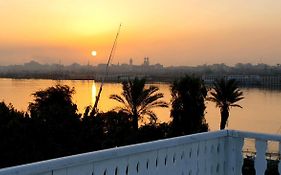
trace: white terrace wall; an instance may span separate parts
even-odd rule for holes
[[[116,148],[100,151],[88,153],[67,157],[30,164],[0,170],[0,175],[8,174],[11,175],[159,175],[195,175],[199,174],[206,175],[211,174],[224,175],[225,170],[224,165],[227,163],[225,157],[225,140],[227,135],[227,131],[223,131],[221,132],[217,132],[203,133],[180,137],[140,144]]]
[[[196,134],[192,135],[151,142],[99,151],[77,155],[56,159],[35,163],[14,167],[6,168],[0,170],[0,175],[229,175],[240,175],[242,166],[242,149],[244,142],[244,138],[252,138],[256,139],[257,154],[256,161],[256,165],[257,175],[264,174],[266,165],[265,152],[268,140],[281,141],[281,136],[269,135],[226,130],[220,131]]]

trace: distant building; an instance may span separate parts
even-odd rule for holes
[[[34,70],[32,71],[37,70],[41,70],[45,67],[44,66],[35,61],[30,61],[30,62],[23,64],[25,65],[23,66],[29,70]]]
[[[213,84],[216,79],[224,78],[225,80],[229,80],[234,79],[239,82],[239,84],[244,86],[246,85],[250,86],[251,85],[259,85],[261,82],[261,77],[257,75],[227,75],[223,76],[219,75],[203,75],[202,78],[205,84]]]
[[[154,69],[163,69],[164,67],[164,66],[158,63],[154,65],[153,64]]]
[[[150,58],[146,57],[145,56],[143,66],[149,66],[149,59]]]
[[[96,67],[96,69],[100,71],[104,71],[106,69],[107,65],[108,64],[98,64]]]

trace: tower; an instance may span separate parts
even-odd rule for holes
[[[145,66],[149,66],[149,59],[150,58],[146,57],[145,56],[143,65]]]

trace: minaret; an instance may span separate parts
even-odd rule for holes
[[[149,66],[149,59],[150,58],[146,57],[145,56],[143,65],[145,66]]]

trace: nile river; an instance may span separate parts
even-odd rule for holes
[[[237,108],[231,108],[228,128],[231,129],[260,132],[271,133],[275,134],[280,133],[281,125],[281,90],[266,90],[249,88],[251,89],[242,89],[245,97],[240,103],[243,109]],[[33,100],[32,93],[38,90],[41,90],[59,83],[68,85],[75,88],[76,92],[72,100],[78,105],[79,112],[83,113],[86,106],[93,105],[95,98],[96,92],[101,84],[93,81],[67,80],[60,81],[46,80],[30,80],[22,79],[24,80],[12,79],[0,79],[0,101],[4,100],[7,103],[12,103],[15,108],[22,111],[26,111],[29,103]],[[116,83],[107,83],[104,85],[99,105],[99,109],[105,112],[113,108],[118,105],[118,103],[109,99],[109,95],[115,93],[120,95],[121,89],[121,85]],[[219,109],[211,102],[206,102],[207,107],[205,116],[211,130],[218,130],[219,127],[220,117]],[[155,109],[159,119],[162,122],[170,120],[170,113],[169,109]],[[164,93],[164,100],[170,102],[171,98],[169,84],[156,84],[160,88],[160,92]]]

